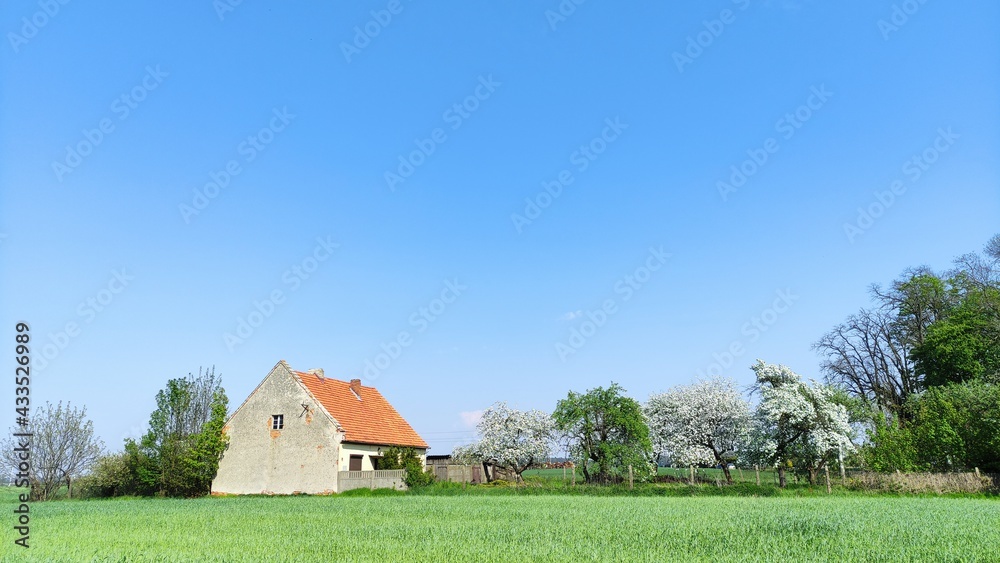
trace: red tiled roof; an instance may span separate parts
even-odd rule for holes
[[[358,386],[360,399],[352,392],[350,383],[324,377],[320,377],[315,374],[295,371],[295,374],[323,406],[340,424],[346,432],[344,442],[429,448],[427,444],[374,387]]]

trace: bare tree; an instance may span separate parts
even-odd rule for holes
[[[812,346],[825,357],[820,365],[829,383],[845,387],[853,395],[865,398],[884,412],[899,415],[907,398],[920,389],[920,383],[909,358],[909,347],[902,334],[895,315],[884,309],[862,309],[829,332]]]
[[[201,431],[204,424],[211,418],[213,402],[216,394],[221,388],[221,376],[216,375],[214,365],[209,369],[199,368],[199,374],[196,378],[190,372],[187,379],[191,382],[188,389],[190,403],[180,422],[179,432],[183,435],[188,436],[195,434]]]
[[[77,409],[68,402],[65,406],[62,402],[54,406],[49,403],[33,411],[28,428],[11,429],[11,435],[3,442],[0,463],[6,471],[13,473],[21,461],[14,452],[20,442],[13,437],[14,432],[30,433],[30,458],[31,470],[29,475],[32,497],[38,500],[50,500],[64,482],[68,487],[71,496],[73,480],[87,472],[104,451],[104,444],[94,434],[93,424],[86,416],[86,408]]]
[[[975,253],[968,253],[960,256],[954,260],[955,268],[949,273],[954,277],[960,277],[974,289],[983,290],[1000,286],[1000,234],[996,234],[988,241],[984,248],[983,254]]]
[[[985,255],[994,262],[994,264],[1000,263],[1000,234],[996,234],[988,241],[984,248]]]

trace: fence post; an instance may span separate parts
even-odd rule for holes
[[[631,464],[628,466],[629,472],[629,489],[632,490],[633,488],[633,467]],[[978,474],[978,470],[977,468],[977,472]]]
[[[825,476],[826,478],[826,483],[827,493],[830,494],[831,492],[831,485],[829,471],[829,467],[828,465],[824,465]]]
[[[742,468],[737,468],[739,472],[740,476],[740,482],[743,482],[744,480],[742,470]]]
[[[572,481],[571,485],[575,487],[576,479],[576,473],[575,462],[572,467]]]
[[[981,474],[979,468],[977,467],[975,467],[975,473],[977,477],[977,478],[981,478]]]
[[[760,486],[760,482],[759,465],[755,464],[754,467],[755,471],[756,483],[757,486]]]
[[[695,470],[693,465],[691,465],[690,468],[690,484],[693,485],[695,484]]]
[[[564,462],[563,467],[563,479],[562,479],[564,484],[565,484],[566,478],[566,466]]]
[[[841,444],[838,449],[838,462],[842,484],[842,485],[846,485],[846,475],[844,465],[843,449],[843,445]]]

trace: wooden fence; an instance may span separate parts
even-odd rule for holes
[[[450,465],[435,465],[433,468],[435,476],[438,481],[478,484],[484,481],[482,474],[482,467],[477,465],[460,465],[452,464]]]
[[[907,473],[900,472],[878,473],[855,468],[845,469],[843,477],[837,467],[817,471],[815,487],[827,487],[828,482],[834,486],[845,486],[852,489],[935,493],[1000,491],[1000,474],[987,473],[977,470],[966,472],[938,473],[921,472]],[[722,485],[725,481],[722,470],[717,468],[672,468],[658,468],[659,480]],[[729,470],[734,483],[752,483],[764,485],[778,485],[778,474],[774,468],[737,467]],[[804,473],[790,468],[786,473],[788,484],[805,484],[809,481]]]

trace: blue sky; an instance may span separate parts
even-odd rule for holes
[[[746,385],[754,359],[785,363],[806,376],[820,377],[812,342],[867,301],[866,287],[920,263],[944,269],[957,254],[978,250],[1000,226],[1000,7],[994,1],[842,2],[720,0],[677,7],[654,2],[532,2],[514,7],[484,2],[241,3],[227,10],[207,0],[180,5],[5,2],[0,15],[6,42],[0,49],[0,241],[3,332],[12,344],[14,322],[28,320],[35,336],[33,398],[84,404],[109,449],[141,431],[166,380],[215,364],[235,408],[278,360],[377,386],[440,454],[469,437],[473,413],[498,400],[549,411],[565,393],[618,381],[637,399],[706,374],[723,373]],[[5,428],[14,418],[10,408],[0,412]]]

